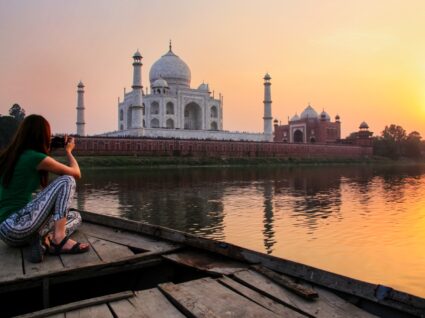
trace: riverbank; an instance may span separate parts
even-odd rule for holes
[[[138,168],[161,167],[171,167],[226,166],[305,166],[328,165],[369,165],[373,164],[386,165],[408,165],[425,164],[425,160],[417,161],[407,159],[395,160],[379,157],[358,159],[342,158],[310,158],[217,158],[176,157],[149,157],[127,156],[80,156],[78,160],[80,167],[85,169],[108,168]],[[62,162],[66,162],[66,157],[58,156],[55,158]]]

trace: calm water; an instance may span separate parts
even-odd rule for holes
[[[79,184],[78,195],[74,205],[80,209],[144,221],[237,244],[249,248],[367,281],[386,285],[425,297],[425,167],[382,168],[366,167],[306,167],[300,168],[210,168],[136,170],[97,170],[85,171],[84,177]]]

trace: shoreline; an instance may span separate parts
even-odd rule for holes
[[[406,159],[392,160],[387,158],[377,157],[361,159],[339,158],[207,158],[185,157],[150,157],[128,156],[77,156],[76,158],[79,164],[82,169],[107,169],[111,168],[118,169],[125,169],[174,168],[188,168],[203,167],[207,168],[214,167],[247,167],[251,166],[256,167],[301,167],[324,166],[371,166],[375,165],[382,166],[404,166],[425,165],[425,160],[416,160]],[[66,162],[66,157],[62,156],[52,156],[61,162]]]

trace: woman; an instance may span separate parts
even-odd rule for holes
[[[46,248],[51,254],[70,253],[80,253],[88,251],[90,245],[76,242],[69,237],[81,223],[81,216],[76,212],[70,212],[69,208],[75,191],[75,179],[81,179],[81,173],[77,162],[72,154],[75,144],[73,138],[68,138],[65,149],[69,165],[64,165],[49,156],[51,132],[49,123],[40,115],[30,115],[23,120],[12,142],[0,155],[0,238],[7,244],[11,246],[20,246],[30,243],[30,255],[29,260],[33,262],[41,262]],[[60,176],[48,185],[48,171]],[[32,194],[40,185],[43,189],[32,200]]]

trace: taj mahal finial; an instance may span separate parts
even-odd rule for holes
[[[169,51],[172,52],[172,42],[170,38],[169,43]]]

